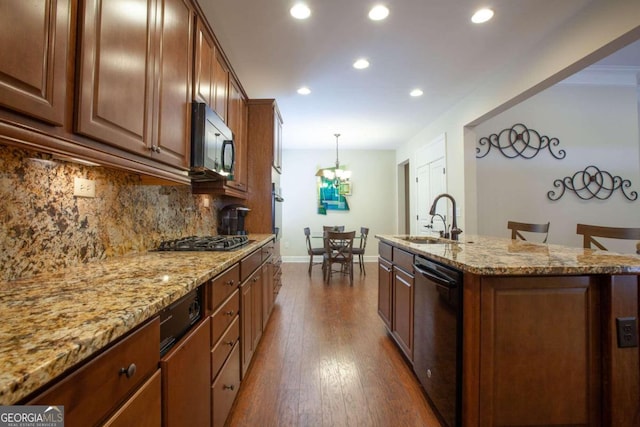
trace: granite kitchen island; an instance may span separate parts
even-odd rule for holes
[[[379,242],[379,312],[392,336],[415,370],[421,361],[415,349],[425,317],[414,289],[420,285],[420,274],[413,266],[416,257],[457,269],[461,274],[457,353],[460,360],[457,383],[458,424],[467,426],[490,425],[640,425],[640,360],[637,342],[637,326],[639,299],[640,256],[482,236],[462,235],[460,241],[423,237],[377,235]],[[437,338],[440,319],[439,314],[428,321],[429,335]],[[440,387],[447,387],[454,379],[447,378]],[[446,353],[434,357],[447,358]],[[434,369],[433,380],[438,380]]]

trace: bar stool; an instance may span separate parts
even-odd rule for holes
[[[521,230],[523,232],[546,233],[542,243],[546,243],[547,241],[550,222],[543,224],[521,223],[523,222],[508,221],[507,228],[512,231],[511,235],[511,239],[515,240],[515,239],[519,238],[526,241],[527,239],[521,234]]]
[[[607,250],[601,243],[594,239],[594,237],[617,239],[640,240],[640,228],[608,227],[581,224],[577,224],[576,233],[583,236],[583,248],[590,248],[595,247],[602,250]],[[636,252],[640,255],[640,241],[636,246]]]

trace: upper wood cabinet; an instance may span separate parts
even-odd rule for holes
[[[225,123],[227,123],[227,105],[229,86],[229,69],[221,53],[214,43],[213,38],[200,18],[196,25],[195,64],[195,83],[193,96],[195,100],[206,103],[220,116]]]
[[[277,105],[274,105],[274,138],[273,167],[277,170],[278,174],[282,172],[282,118]]]
[[[159,19],[158,26],[159,43],[162,48],[158,48],[156,79],[154,129],[157,133],[153,139],[159,149],[151,154],[159,160],[178,166],[189,167],[191,138],[191,111],[192,93],[194,13],[189,0],[160,0],[158,6]]]
[[[234,134],[235,156],[233,179],[227,181],[227,185],[242,191],[247,191],[247,133],[246,129],[247,125],[247,105],[239,84],[235,79],[231,79],[229,85],[228,108],[228,125]]]
[[[77,132],[137,154],[148,155],[175,166],[187,168],[189,160],[190,128],[191,61],[193,12],[187,0],[114,0],[107,2],[96,0],[85,0],[81,13],[78,87]]]
[[[66,90],[67,86],[67,61],[70,49],[70,39],[71,17],[69,0],[35,1],[0,1],[0,76],[0,105],[56,125],[64,124]]]

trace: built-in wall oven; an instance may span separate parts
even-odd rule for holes
[[[415,256],[414,264],[415,274],[414,313],[414,371],[442,420],[450,427],[461,425],[461,383],[462,361],[461,353],[462,343],[462,272],[419,256]]]

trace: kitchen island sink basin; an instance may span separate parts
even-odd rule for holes
[[[398,236],[397,238],[405,241],[410,243],[419,244],[440,244],[451,243],[447,240],[429,236]]]

